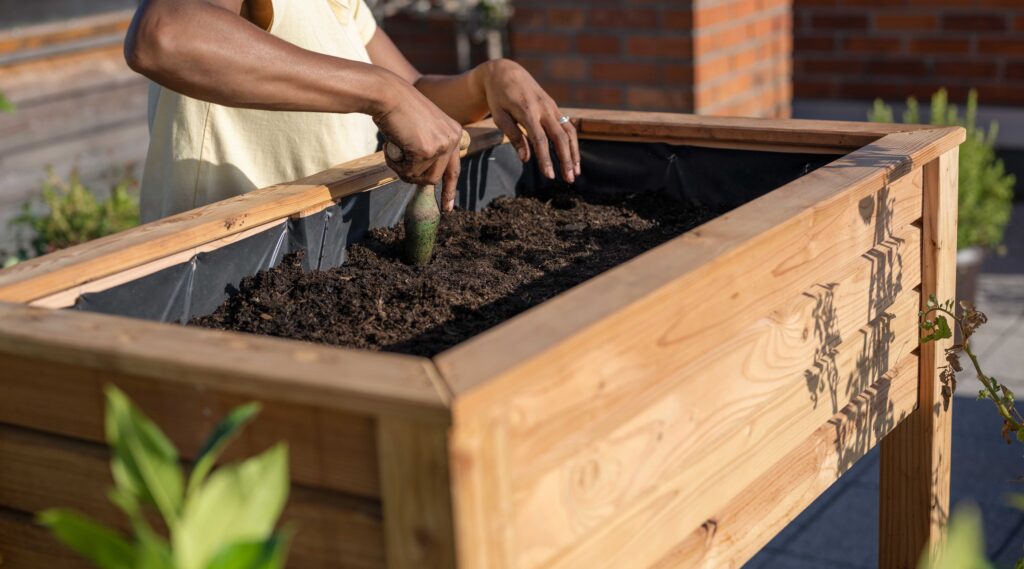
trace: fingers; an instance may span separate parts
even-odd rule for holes
[[[534,107],[523,105],[514,117],[518,122],[526,127],[528,141],[535,155],[542,174],[549,179],[555,179],[555,174],[550,154],[548,138]]]
[[[524,163],[529,161],[530,157],[530,148],[524,136],[517,123],[508,112],[501,110],[493,114],[493,120],[500,130],[509,138],[510,142],[517,151],[520,159]]]
[[[575,166],[576,162],[573,156],[571,146],[571,140],[567,132],[559,122],[559,115],[557,115],[557,108],[553,108],[553,112],[549,112],[545,117],[544,124],[545,130],[548,136],[553,143],[555,148],[555,152],[558,158],[562,177],[567,183],[573,183],[575,180]]]
[[[444,212],[451,212],[454,208],[458,180],[460,175],[461,167],[461,162],[459,154],[459,149],[457,146],[450,156],[443,176],[442,197],[442,208]]]
[[[560,125],[568,136],[570,140],[570,148],[574,175],[578,177],[581,173],[581,157],[579,148],[578,135],[575,127],[571,121]]]

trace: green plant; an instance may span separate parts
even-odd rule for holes
[[[1,91],[0,93],[0,112],[7,112],[12,113],[17,109],[6,97]]]
[[[960,360],[960,354],[966,354],[978,379],[983,385],[983,389],[979,391],[979,399],[988,399],[994,403],[1003,421],[1002,434],[1008,443],[1012,442],[1011,434],[1024,444],[1024,419],[1015,408],[1015,396],[1011,389],[983,372],[971,343],[971,338],[978,329],[987,322],[987,316],[966,302],[960,302],[960,312],[958,316],[953,300],[948,300],[940,304],[933,294],[928,299],[926,310],[919,312],[919,327],[925,334],[920,340],[922,344],[953,337],[953,328],[948,321],[953,320],[953,325],[960,328],[962,336],[962,343],[953,345],[945,349],[946,365],[941,368],[940,377],[942,384],[942,393],[947,409],[956,387],[956,374],[964,369]]]
[[[287,446],[282,442],[254,458],[213,469],[214,463],[227,444],[259,411],[258,403],[237,407],[218,425],[203,446],[188,478],[184,477],[175,447],[155,424],[145,417],[117,387],[106,387],[106,437],[112,451],[111,470],[115,484],[107,496],[128,517],[134,536],[129,538],[78,513],[63,509],[46,510],[38,515],[39,522],[49,528],[59,540],[101,569],[277,569],[284,566],[289,533],[273,531],[289,493]],[[154,507],[166,525],[169,540],[152,528],[143,510]]]
[[[965,113],[962,118],[956,105],[949,104],[947,92],[942,88],[931,97],[930,123],[939,126],[963,126],[967,131],[967,137],[959,151],[959,183],[958,248],[963,249],[973,246],[995,248],[1001,245],[1005,229],[1011,213],[1015,177],[1005,171],[1004,164],[995,154],[994,144],[998,134],[998,124],[993,120],[987,131],[977,126],[977,91],[970,90]],[[877,98],[867,118],[876,122],[895,122],[892,108]],[[918,101],[912,97],[907,100],[907,108],[902,117],[904,123],[921,123],[921,115]]]
[[[139,223],[139,211],[138,198],[132,190],[138,183],[127,175],[114,185],[108,197],[99,200],[96,194],[82,183],[77,173],[72,173],[66,182],[51,171],[43,185],[42,198],[46,211],[37,212],[30,201],[23,204],[21,213],[10,222],[18,230],[21,243],[20,257],[44,254],[127,229]],[[30,233],[27,237],[22,233],[26,230]]]
[[[993,567],[985,556],[984,539],[981,514],[975,505],[966,504],[958,507],[951,518],[945,541],[939,551],[933,554],[926,550],[919,564],[919,569],[989,569]]]

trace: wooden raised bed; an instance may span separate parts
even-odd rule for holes
[[[953,295],[958,147],[963,129],[831,122],[708,118],[683,115],[574,110],[581,138],[846,155],[432,359],[337,348],[52,308],[69,305],[83,292],[102,290],[174,264],[394,179],[377,154],[292,183],[275,186],[27,262],[0,273],[0,549],[5,568],[81,566],[31,522],[31,513],[54,505],[77,507],[111,522],[120,519],[104,497],[109,482],[103,438],[101,385],[120,384],[190,457],[215,421],[231,406],[249,399],[263,400],[266,410],[234,450],[253,453],[282,438],[290,442],[294,492],[286,514],[298,526],[291,567],[490,568],[735,567],[747,560],[870,449],[881,442],[880,567],[913,567],[924,546],[936,542],[948,510],[950,419],[936,375],[944,345],[918,347],[917,314],[922,297]],[[492,125],[470,127],[474,151],[504,143]]]

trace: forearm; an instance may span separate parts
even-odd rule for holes
[[[173,4],[153,2],[139,10],[126,39],[125,49],[126,59],[132,68],[160,84],[191,97],[228,106],[261,109],[347,113],[356,112],[377,115],[387,111],[387,99],[398,77],[373,65],[332,57],[302,49],[269,34],[228,10],[199,0],[182,0]]]
[[[486,63],[467,72],[457,75],[424,75],[415,81],[415,87],[425,96],[452,118],[462,124],[468,124],[484,118],[489,113],[487,102],[483,74],[487,72]]]

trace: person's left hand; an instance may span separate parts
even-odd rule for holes
[[[532,150],[536,155],[542,174],[551,179],[556,178],[548,144],[552,142],[561,167],[561,177],[571,184],[580,173],[580,155],[576,130],[572,123],[561,120],[564,116],[555,102],[523,67],[511,60],[501,59],[488,62],[479,67],[488,107],[495,123],[509,139],[518,152],[523,163],[529,160]],[[525,137],[519,125],[526,131]]]

